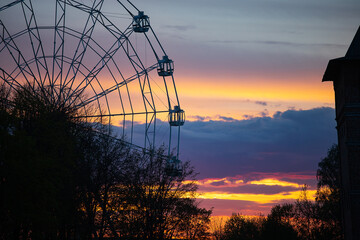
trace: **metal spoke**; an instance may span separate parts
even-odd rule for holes
[[[51,81],[54,86],[59,80],[61,86],[63,86],[63,78],[64,58],[64,50],[65,42],[64,44],[65,34],[65,12],[66,6],[63,1],[56,0],[55,7],[55,13],[54,36],[53,53],[52,66],[52,72]],[[58,97],[58,101],[60,102],[64,89],[60,86]],[[56,57],[60,54],[60,58]]]
[[[27,28],[32,50],[34,56],[36,67],[36,68],[38,75],[38,80],[40,83],[40,87],[44,88],[46,79],[49,79],[49,72],[47,64],[45,58],[40,58],[40,56],[44,56],[45,55],[41,40],[40,35],[35,16],[31,1],[32,0],[29,0],[29,2],[22,1],[21,4]],[[45,74],[44,79],[42,79],[42,71],[45,71]],[[50,95],[53,96],[53,94]]]
[[[131,78],[126,79],[118,84],[115,85],[103,91],[95,96],[92,97],[86,100],[86,101],[83,103],[87,105],[96,100],[116,90],[120,88],[126,84],[129,83],[134,80],[138,79],[138,77],[148,73],[149,72],[157,68],[157,64],[156,64],[143,71],[130,77]],[[78,105],[77,105],[76,107],[82,107]],[[88,84],[90,84],[89,82]]]
[[[10,54],[13,60],[17,66],[21,73],[27,83],[28,86],[31,86],[32,84],[27,75],[29,75],[39,87],[41,85],[27,62],[22,53],[19,49],[17,45],[14,41],[6,28],[1,20],[0,21],[0,30],[1,34],[0,36],[1,40],[0,44],[3,43]],[[48,89],[44,88],[41,88],[41,91],[45,94],[49,95]]]
[[[98,4],[96,0],[95,0],[91,8],[91,14],[89,14],[85,25],[82,34],[82,36],[79,41],[73,57],[73,61],[69,68],[67,73],[65,77],[64,84],[63,86],[66,87],[70,84],[69,88],[71,89],[73,85],[74,81],[79,70],[80,65],[85,55],[91,36],[93,32],[98,19],[96,16],[100,11],[104,0],[100,0]],[[67,77],[68,78],[71,71],[72,71],[73,76],[67,81]],[[91,19],[92,24],[89,24]],[[70,2],[72,1],[67,1]],[[87,36],[89,37],[84,37]]]

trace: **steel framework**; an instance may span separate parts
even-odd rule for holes
[[[184,111],[181,109],[173,75],[173,62],[169,58],[150,24],[149,17],[133,5],[130,1],[112,0],[64,0],[44,1],[18,0],[1,4],[0,9],[0,80],[10,88],[9,93],[27,85],[35,92],[38,88],[47,95],[52,104],[68,104],[78,109],[83,109],[84,114],[77,117],[91,121],[96,118],[106,118],[109,126],[117,126],[119,130],[119,139],[123,139],[133,147],[149,150],[168,140],[169,155],[174,148],[176,158],[171,160],[178,164],[180,132],[180,128],[184,123]],[[97,111],[89,113],[88,106],[94,107]],[[168,126],[164,130],[164,121]],[[167,135],[158,136],[160,132]],[[175,127],[177,131],[171,131]]]

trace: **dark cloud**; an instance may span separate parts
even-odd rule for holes
[[[268,110],[266,109],[263,110],[265,111],[260,112],[260,114],[263,118],[268,116],[269,114]]]
[[[211,120],[209,119],[212,119],[208,116],[202,116],[197,115],[193,116],[188,116],[195,119],[199,121]]]
[[[226,185],[225,181],[216,181],[218,182],[213,182],[209,185],[216,186],[222,186]]]
[[[219,116],[219,119],[225,121],[234,121],[237,119],[231,118],[233,117]]]
[[[221,121],[210,121],[206,122],[198,121],[186,123],[182,129],[181,150],[181,159],[186,160],[191,160],[202,177],[219,177],[234,176],[254,172],[315,172],[319,161],[324,157],[329,147],[336,142],[335,115],[333,108],[318,108],[309,110],[290,110],[283,112],[278,112],[272,117],[267,116],[227,122]]]
[[[302,172],[299,171],[295,172],[253,172],[247,173],[243,175],[234,177],[234,178],[243,180],[246,182],[256,180],[260,180],[266,178],[276,179],[279,180],[293,182],[297,183],[301,183],[307,180],[314,181],[316,181],[316,171],[312,171]]]
[[[241,116],[244,118],[247,119],[255,118],[253,117],[255,116],[251,115],[245,114]]]
[[[267,102],[263,101],[255,101],[255,105],[256,104],[264,106],[267,106],[268,105]]]

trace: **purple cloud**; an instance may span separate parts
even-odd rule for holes
[[[203,121],[187,122],[182,129],[181,150],[181,160],[191,160],[199,172],[201,178],[234,176],[254,172],[315,172],[319,161],[324,157],[329,147],[336,142],[335,117],[334,109],[325,107],[308,110],[288,110],[284,112],[278,112],[272,117],[267,116],[229,122],[217,121],[201,122]]]

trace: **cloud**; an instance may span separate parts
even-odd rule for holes
[[[216,181],[218,182],[214,182],[210,183],[210,185],[215,186],[223,186],[227,184],[223,181]]]
[[[302,190],[296,190],[298,191],[283,192],[276,194],[259,194],[239,193],[235,193],[213,192],[206,192],[201,194],[198,198],[203,199],[214,199],[235,200],[250,201],[263,204],[266,203],[275,203],[279,201],[280,200],[292,200],[294,201],[299,198],[301,191]],[[309,197],[312,201],[315,197],[316,190],[310,190],[308,191]]]
[[[209,178],[195,181],[199,188],[199,192],[204,193],[223,193],[230,194],[228,193],[245,194],[258,194],[269,195],[284,194],[289,192],[300,191],[306,183],[308,186],[308,190],[316,190],[316,181],[315,172],[310,175],[305,175],[294,173],[289,174],[283,173],[267,174],[269,173],[249,173],[250,177],[246,175],[240,175],[232,177],[218,178]]]
[[[191,119],[194,119],[198,121],[206,121],[212,119],[208,116],[204,116],[194,115],[196,116],[192,115],[188,117]]]
[[[263,101],[255,101],[255,104],[266,106],[268,105],[267,102]]]
[[[241,116],[245,119],[250,119],[255,117],[253,115],[245,114]]]
[[[270,186],[279,186],[301,188],[301,184],[300,186],[299,184],[290,182],[282,181],[275,179],[271,179],[267,178],[265,179],[254,181],[249,182],[249,184],[261,185]]]
[[[265,110],[259,113],[261,117],[262,116],[264,118],[268,116],[269,114],[268,110],[267,109],[263,109]]]
[[[197,28],[193,25],[164,25],[163,27],[168,29],[172,29],[178,31],[186,31],[194,29],[195,29]]]
[[[269,47],[273,46],[296,47],[302,47],[306,48],[311,47],[316,48],[320,47],[329,48],[339,48],[343,49],[348,45],[344,44],[323,43],[304,43],[285,41],[271,41],[267,40],[265,41],[253,40],[249,41],[245,40],[214,40],[212,41],[208,41],[212,43],[227,44],[250,44],[265,45],[269,45]]]
[[[232,121],[234,121],[237,120],[231,117],[222,116],[218,116],[219,119],[227,122]]]
[[[266,116],[226,122],[222,121],[204,121],[187,122],[182,129],[181,137],[181,160],[191,160],[196,169],[200,172],[200,176],[209,178],[242,175],[254,172],[284,172],[316,172],[317,164],[326,153],[329,147],[336,142],[335,117],[334,108],[323,108],[305,110],[289,110],[282,112],[278,112],[271,117]]]

